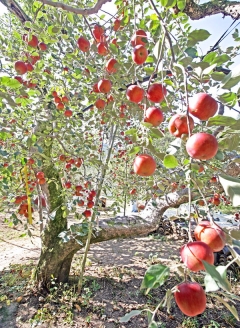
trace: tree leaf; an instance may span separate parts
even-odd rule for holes
[[[238,67],[235,67],[233,71],[232,71],[223,79],[221,87],[226,89],[230,89],[236,85],[240,82],[240,65],[236,66]]]
[[[177,6],[179,9],[179,10],[183,11],[186,5],[186,0],[177,0]]]
[[[228,304],[227,302],[217,295],[216,294],[212,294],[210,295],[218,299],[218,301],[219,301],[223,304],[224,304],[227,309],[232,313],[235,318],[239,321],[239,318],[238,313],[236,309],[233,305]]]
[[[217,282],[220,287],[229,292],[231,290],[231,286],[228,280],[221,275],[215,267],[215,266],[210,264],[207,262],[203,260],[202,261],[202,262],[208,274]]]
[[[235,105],[237,101],[237,97],[236,93],[231,92],[228,92],[224,93],[218,96],[218,98],[222,103],[230,106],[234,106]]]
[[[67,17],[70,22],[74,24],[74,18],[72,13],[68,12],[67,13]]]
[[[165,155],[163,162],[164,166],[167,168],[174,168],[178,166],[178,162],[175,156],[173,155]]]
[[[156,288],[164,284],[164,283],[167,279],[169,275],[170,271],[168,267],[160,264],[156,264],[149,267],[146,272],[140,288],[141,290],[143,289],[147,289],[146,294],[153,288]]]
[[[211,35],[207,30],[201,29],[196,29],[189,34],[188,39],[188,45],[194,45],[199,42],[202,41],[206,40]]]
[[[219,55],[213,60],[212,64],[216,64],[215,63],[219,66],[229,61],[230,61],[230,57],[228,55],[224,54],[223,55]]]
[[[237,178],[223,174],[220,174],[219,176],[219,180],[225,192],[230,198],[234,207],[236,206],[240,206],[240,180]]]
[[[137,315],[141,314],[142,310],[141,311],[139,310],[132,310],[132,311],[126,314],[124,315],[126,316],[121,317],[119,321],[119,322],[123,323],[121,322],[127,322],[133,317]]]
[[[229,126],[229,127],[233,125],[237,122],[237,120],[231,117],[221,115],[217,115],[217,116],[212,117],[208,120],[207,125],[207,126],[211,127],[209,126]]]
[[[178,0],[160,0],[162,6],[167,8],[171,8],[176,5],[176,1]]]

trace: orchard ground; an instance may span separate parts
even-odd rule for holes
[[[35,224],[31,229],[32,237],[24,236],[24,229],[19,225],[13,229],[4,224],[2,216],[0,227],[0,328],[8,327],[12,328],[19,327],[25,328],[36,327],[74,327],[111,328],[115,327],[146,328],[147,324],[146,312],[141,315],[134,317],[127,323],[119,323],[120,317],[133,310],[148,308],[153,310],[165,294],[166,290],[171,288],[183,280],[177,269],[179,262],[179,248],[184,242],[174,235],[168,236],[154,235],[129,239],[108,241],[93,245],[88,256],[88,265],[86,269],[83,292],[80,298],[76,292],[76,285],[80,267],[82,252],[78,252],[74,259],[71,271],[71,279],[69,285],[59,286],[55,285],[53,278],[50,294],[38,294],[34,287],[29,284],[32,269],[37,262],[40,252],[39,226]],[[183,315],[173,301],[170,313],[164,308],[157,312],[156,320],[163,323],[159,327],[179,328],[184,327],[240,327],[240,323],[236,321],[229,311],[214,299],[208,296],[207,309],[203,314],[193,318],[189,318]],[[139,289],[145,272],[150,265],[158,263],[168,265],[171,269],[171,277],[163,286],[152,291],[147,296]],[[239,295],[240,288],[236,277],[232,282],[234,295]],[[236,301],[235,307],[240,314],[240,302]],[[197,277],[198,282],[203,283],[203,277],[201,273]]]

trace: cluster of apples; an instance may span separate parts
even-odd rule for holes
[[[72,167],[72,165],[73,165],[78,168],[80,168],[83,162],[83,159],[81,158],[70,158],[65,155],[66,154],[61,154],[59,157],[59,159],[61,162],[65,162],[66,164],[65,163],[65,168],[68,172]]]
[[[222,250],[226,243],[226,233],[215,223],[204,220],[199,223],[194,230],[194,234],[196,241],[192,242],[189,242],[181,247],[180,253],[182,260],[188,269],[194,272],[197,272],[201,270],[206,270],[202,262],[203,260],[212,265],[214,264],[214,252]],[[195,282],[185,282],[178,285],[177,290],[174,294],[175,300],[178,306],[183,313],[189,316],[195,316],[204,312],[206,308],[206,295],[201,285]]]
[[[33,65],[40,59],[40,56],[32,56],[28,54],[25,55],[28,57],[28,61],[26,62],[20,60],[16,62],[15,63],[15,69],[19,75],[23,75],[28,72],[31,71],[35,70],[34,69]],[[26,34],[24,34],[23,37],[23,41],[29,46],[33,48],[39,48],[39,50],[44,51],[48,50],[47,49],[47,45],[45,43],[41,42],[39,42],[38,38],[34,35],[33,35],[29,38],[30,37]]]
[[[202,160],[208,160],[214,157],[218,150],[218,143],[216,137],[208,133],[200,132],[190,136],[186,144],[186,149],[188,153],[192,158]],[[198,93],[190,98],[188,110],[190,114],[200,120],[205,121],[211,117],[215,115],[218,109],[218,104],[216,100],[206,93]],[[172,135],[178,138],[185,134],[191,134],[194,127],[194,122],[191,116],[183,115],[185,114],[176,114],[170,119],[168,127],[169,131]]]
[[[91,184],[89,181],[85,181],[83,185],[84,186],[80,185],[72,186],[72,185],[71,181],[67,181],[64,183],[64,187],[67,189],[71,189],[71,187],[74,191],[74,196],[80,197],[82,197],[78,199],[78,206],[83,207],[85,204],[86,208],[85,211],[82,212],[82,214],[86,217],[91,217],[92,213],[90,209],[94,207],[95,201],[94,203],[94,199],[96,196],[96,191],[92,189],[91,188]]]
[[[66,95],[62,96],[58,95],[58,94],[55,90],[54,92],[53,90],[52,95],[54,98],[54,102],[56,106],[57,109],[59,110],[63,110],[65,107],[65,103],[66,105],[69,101],[69,99]],[[72,112],[70,109],[66,109],[64,112],[64,116],[67,117],[71,117],[73,113]]]
[[[24,217],[28,218],[28,210],[27,195],[20,195],[22,196],[17,196],[15,199],[14,203],[19,205],[18,213],[21,215],[26,216]],[[31,208],[32,210],[33,213],[33,208]]]

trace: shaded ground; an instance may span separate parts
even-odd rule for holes
[[[179,248],[183,241],[176,239],[156,236],[104,242],[92,246],[89,255],[82,295],[76,295],[76,284],[79,271],[81,256],[81,251],[76,255],[72,267],[71,285],[58,286],[52,281],[50,294],[39,295],[29,283],[32,269],[37,260],[40,250],[40,240],[37,236],[37,227],[32,232],[34,236],[31,240],[27,237],[17,238],[22,232],[21,228],[9,230],[6,225],[0,224],[0,238],[9,242],[0,241],[0,328],[61,327],[124,328],[144,328],[148,326],[146,312],[133,318],[128,323],[119,323],[119,319],[131,310],[154,309],[164,296],[166,291],[182,281],[181,273],[176,270],[179,263]],[[159,323],[158,327],[178,328],[183,327],[214,327],[240,327],[240,323],[236,321],[229,311],[213,298],[208,297],[207,309],[202,315],[192,318],[185,317],[173,302],[169,314],[165,308],[158,311],[156,319]],[[165,264],[171,267],[171,278],[161,287],[146,295],[139,289],[146,270],[150,265],[157,263]],[[233,279],[233,293],[240,295],[239,282]],[[203,280],[202,275],[194,276],[201,284]],[[235,307],[240,311],[240,302],[236,301]]]

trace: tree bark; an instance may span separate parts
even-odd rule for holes
[[[240,3],[237,1],[215,0],[200,5],[196,3],[192,0],[188,0],[185,8],[184,11],[192,20],[199,20],[207,16],[210,16],[218,14],[223,14],[223,16],[230,16],[234,19],[240,19]],[[177,7],[176,10],[178,10]]]

